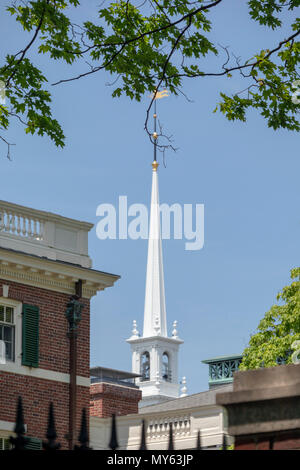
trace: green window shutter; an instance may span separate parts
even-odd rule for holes
[[[23,307],[23,314],[22,337],[22,364],[31,367],[38,367],[39,357],[39,309],[37,306],[33,306],[24,304]]]
[[[11,448],[11,444],[9,439],[7,438],[8,439],[4,439],[4,450],[10,450]]]
[[[42,448],[42,442],[40,439],[36,438],[28,437],[25,445],[25,449],[28,450],[41,450]]]

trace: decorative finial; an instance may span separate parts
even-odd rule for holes
[[[146,439],[146,429],[145,420],[142,420],[142,431],[141,442],[139,450],[147,450]]]
[[[139,331],[137,329],[137,324],[136,320],[133,320],[133,326],[132,333],[132,337],[139,337]]]
[[[17,406],[16,419],[16,423],[14,429],[14,431],[16,435],[16,437],[10,437],[10,442],[13,446],[14,450],[25,450],[25,446],[29,439],[24,436],[25,432],[24,418],[23,411],[22,397],[20,395],[18,398]]]
[[[155,159],[152,163],[152,165],[153,171],[157,171],[157,169],[159,165],[159,164]]]
[[[176,321],[174,321],[173,324],[172,337],[174,338],[178,338],[178,334],[177,327],[178,322]]]
[[[110,449],[115,451],[119,446],[118,442],[117,433],[116,422],[116,418],[115,414],[112,414],[111,431],[111,437],[109,445]]]
[[[60,443],[55,442],[57,438],[56,428],[55,424],[54,411],[53,402],[50,402],[48,416],[48,423],[46,435],[47,439],[47,441],[43,441],[42,445],[44,450],[49,451],[54,451],[59,449],[60,447]]]
[[[87,408],[83,408],[82,411],[81,424],[80,433],[78,439],[81,445],[79,446],[75,446],[75,449],[81,451],[87,451],[92,450],[89,446],[89,433],[87,424],[86,409]]]
[[[181,383],[182,385],[180,397],[184,397],[187,396],[186,378],[187,377],[183,377]]]

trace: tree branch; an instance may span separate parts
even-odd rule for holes
[[[188,13],[177,20],[168,24],[143,33],[130,39],[121,42],[111,43],[104,43],[94,44],[86,48],[86,50],[78,52],[72,52],[72,53],[81,55],[84,54],[92,49],[97,48],[123,45],[124,43],[129,44],[133,42],[136,42],[145,37],[151,35],[155,33],[161,32],[174,26],[176,26],[182,22],[189,19],[196,15],[203,10],[207,10],[216,6],[224,0],[217,0],[213,2],[200,7]]]
[[[188,17],[188,22],[186,26],[181,32],[178,36],[165,62],[163,68],[161,77],[155,89],[156,92],[154,93],[146,112],[146,118],[144,126],[144,128],[148,134],[152,143],[154,143],[152,137],[152,135],[148,129],[149,112],[150,112],[152,106],[154,101],[156,98],[156,94],[165,78],[166,70],[172,56],[175,51],[176,50],[181,38],[183,37],[186,31],[190,28],[192,21],[192,17]]]
[[[264,60],[268,58],[273,54],[279,50],[280,50],[282,46],[292,40],[300,34],[300,29],[286,39],[280,42],[278,46],[268,52],[263,58],[251,63],[246,63],[242,65],[238,65],[234,67],[225,68],[223,72],[203,72],[190,74],[188,73],[178,74],[174,74],[165,78],[169,79],[179,77],[193,78],[197,77],[210,76],[222,76],[228,73],[233,71],[246,69],[251,67],[252,69],[258,65]]]
[[[7,153],[6,157],[11,161],[12,161],[10,154],[10,147],[14,145],[15,145],[15,144],[8,142],[5,138],[0,135],[0,140],[2,140],[7,146]]]
[[[35,41],[42,26],[45,14],[46,9],[46,5],[48,5],[50,0],[45,0],[45,1],[42,14],[39,22],[35,32],[32,39],[31,40],[25,48],[17,53],[14,57],[15,59],[20,53],[22,57],[20,57],[15,65],[14,69],[11,74],[6,81],[6,87],[9,87],[10,82],[16,73],[18,67],[24,58],[27,52],[33,44]],[[4,68],[4,72],[7,68],[7,66],[5,70]]]

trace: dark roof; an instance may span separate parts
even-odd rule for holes
[[[227,385],[218,387],[213,389],[184,397],[170,400],[160,404],[147,406],[142,407],[139,411],[140,414],[144,414],[157,412],[172,411],[172,410],[176,411],[190,408],[199,407],[203,406],[216,405],[216,394],[222,392],[231,391],[233,387],[232,383]]]

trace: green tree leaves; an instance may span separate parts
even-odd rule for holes
[[[291,0],[287,3],[286,0],[251,0],[248,2],[250,9],[250,15],[254,20],[259,22],[262,25],[264,25],[274,29],[281,26],[282,22],[278,15],[285,9],[283,8],[288,8],[288,10],[292,10],[300,6],[299,0]]]
[[[300,268],[291,269],[291,277],[292,281],[290,285],[283,288],[281,292],[278,294],[277,299],[282,304],[275,304],[265,315],[259,324],[257,331],[251,338],[248,346],[243,353],[243,360],[240,366],[241,370],[275,366],[282,362],[287,363],[291,363],[292,343],[296,340],[300,340]]]
[[[57,146],[64,146],[64,136],[61,127],[52,115],[50,85],[47,79],[47,72],[32,62],[30,55],[33,47],[41,54],[48,56],[50,60],[62,61],[68,64],[82,63],[83,69],[78,76],[60,77],[54,85],[78,79],[104,70],[112,75],[112,97],[118,97],[125,93],[129,98],[140,101],[145,93],[151,93],[158,87],[167,87],[173,95],[182,90],[184,78],[201,78],[205,76],[230,78],[237,73],[243,75],[246,87],[230,96],[220,92],[221,100],[217,107],[227,119],[246,121],[248,108],[256,108],[272,129],[284,128],[299,131],[300,127],[297,117],[300,105],[292,101],[292,84],[299,76],[298,68],[299,64],[300,44],[297,39],[300,34],[300,18],[295,18],[291,25],[290,36],[284,38],[271,49],[262,49],[253,57],[237,63],[226,48],[220,47],[210,39],[209,33],[214,29],[213,12],[224,0],[211,1],[155,0],[151,1],[123,0],[113,1],[100,7],[93,21],[82,18],[81,25],[71,23],[72,9],[81,7],[79,0],[11,0],[7,10],[31,37],[28,43],[24,40],[19,52],[7,54],[5,63],[0,67],[0,79],[6,83],[7,103],[0,108],[0,130],[6,130],[13,118],[24,124],[26,132],[49,136]],[[249,18],[267,28],[280,29],[282,23],[281,16],[286,10],[293,11],[300,5],[300,0],[248,0]],[[220,61],[214,70],[208,70],[206,59],[210,56],[218,56]],[[147,119],[145,125],[147,131]]]

